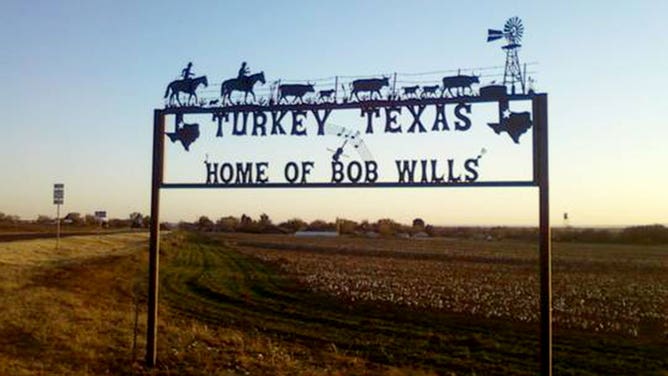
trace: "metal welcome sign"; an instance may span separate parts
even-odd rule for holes
[[[312,188],[455,187],[538,187],[540,212],[541,373],[552,374],[551,259],[548,197],[547,118],[547,95],[535,92],[518,56],[523,29],[521,21],[514,16],[505,23],[503,30],[488,30],[488,43],[505,37],[506,63],[502,82],[484,83],[480,74],[452,72],[430,82],[410,80],[410,74],[384,74],[362,77],[338,76],[329,80],[305,81],[268,80],[264,72],[252,73],[247,63],[242,63],[237,75],[214,88],[215,97],[206,97],[200,93],[209,88],[207,76],[195,76],[191,62],[182,70],[180,78],[169,83],[164,93],[165,108],[154,110],[153,165],[150,253],[147,364],[153,366],[156,360],[157,304],[159,232],[159,189],[210,188]],[[526,175],[505,177],[497,172],[508,168],[494,163],[496,155],[514,155],[516,148],[526,151],[515,156],[528,166]],[[166,147],[181,159],[197,162],[196,167],[177,167],[176,178],[165,179],[164,166]],[[173,129],[166,130],[167,118],[175,120]]]

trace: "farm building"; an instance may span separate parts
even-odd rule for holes
[[[295,231],[295,236],[300,237],[335,237],[339,236],[338,232],[336,231],[297,231],[296,233]]]

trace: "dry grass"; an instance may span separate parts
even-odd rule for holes
[[[10,265],[19,267],[40,266],[46,266],[61,262],[66,262],[95,257],[128,254],[146,247],[147,233],[126,233],[113,235],[95,236],[83,236],[61,238],[59,250],[55,249],[56,239],[45,239],[0,243],[0,266]]]
[[[146,242],[146,234],[76,237],[62,239],[60,249],[55,251],[55,240],[40,240],[0,243],[0,309],[2,316],[0,323],[0,374],[90,374],[121,370],[123,362],[128,363],[133,339],[134,310],[132,286],[132,278],[138,270],[138,261]]]
[[[431,375],[418,370],[376,365],[360,358],[338,354],[336,348],[314,349],[304,345],[281,341],[258,332],[246,332],[216,325],[207,324],[161,307],[159,346],[159,367],[150,371],[143,368],[145,319],[146,234],[118,234],[120,235],[74,237],[62,239],[60,250],[56,251],[54,239],[0,243],[0,375],[98,375],[102,374],[199,375],[384,375]],[[138,329],[135,349],[135,323]]]

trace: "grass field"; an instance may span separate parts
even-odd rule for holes
[[[163,238],[161,257],[161,310],[159,336],[159,367],[150,372],[142,368],[145,322],[146,234],[128,234],[66,238],[60,252],[53,251],[53,239],[0,243],[0,374],[307,374],[312,375],[349,374],[388,375],[419,374],[537,374],[538,343],[535,246],[527,243],[466,241],[460,240],[304,239],[282,236],[217,235],[174,233]],[[555,374],[665,374],[668,370],[667,305],[668,249],[659,247],[600,246],[556,243],[555,248]]]

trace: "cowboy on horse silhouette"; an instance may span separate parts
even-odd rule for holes
[[[194,77],[196,75],[191,70],[193,65],[190,61],[182,71],[181,74],[182,79],[178,79],[170,83],[167,87],[164,97],[165,98],[169,97],[168,105],[173,105],[175,99],[179,106],[183,105],[180,100],[179,93],[184,93],[189,95],[186,104],[190,105],[193,98],[197,104],[198,98],[196,92],[199,85],[208,86],[208,82],[206,76]]]
[[[194,73],[191,72],[192,64],[193,66],[192,62],[189,62],[186,67],[187,68],[182,69],[182,71],[181,75],[185,81],[191,78],[191,76],[194,76]]]
[[[241,65],[240,70],[239,68],[237,79],[238,79],[245,84],[248,84],[248,79],[250,71],[249,67],[248,67],[246,62],[244,60]]]
[[[221,95],[222,99],[221,103],[225,103],[226,101],[231,101],[231,93],[234,91],[240,91],[244,93],[244,103],[247,103],[248,94],[252,95],[253,101],[257,100],[253,91],[253,86],[258,82],[265,84],[264,72],[261,72],[250,75],[250,70],[248,67],[246,62],[243,62],[238,72],[238,77],[224,81],[221,85]]]

